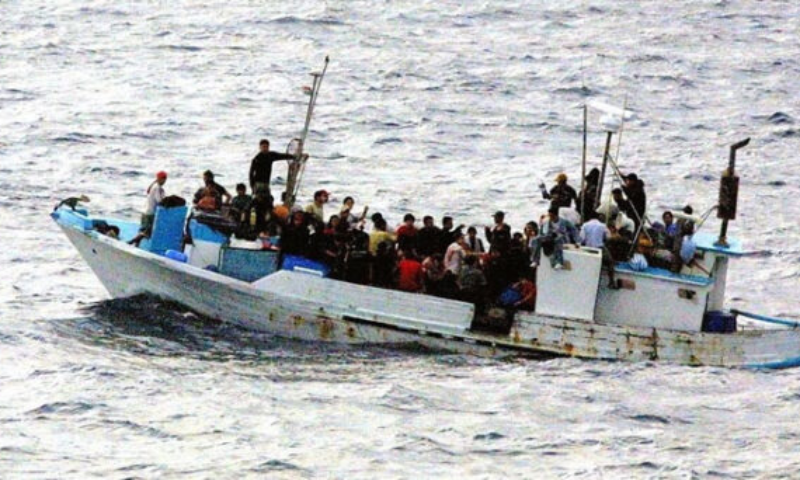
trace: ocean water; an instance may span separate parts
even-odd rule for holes
[[[546,210],[535,185],[564,170],[576,182],[580,172],[582,103],[596,99],[636,111],[614,148],[623,171],[636,171],[646,183],[651,213],[690,204],[703,213],[716,203],[717,182],[731,143],[750,136],[752,144],[740,152],[737,167],[742,180],[739,213],[730,233],[743,239],[749,254],[732,266],[727,297],[733,307],[799,319],[800,255],[800,108],[800,3],[791,1],[696,1],[432,2],[428,1],[228,2],[49,1],[0,2],[0,357],[0,478],[797,478],[800,474],[800,374],[557,359],[544,361],[487,359],[403,349],[356,348],[286,341],[226,326],[150,297],[112,301],[47,215],[60,198],[86,193],[93,213],[134,218],[143,207],[145,189],[155,171],[168,170],[167,193],[188,196],[199,186],[201,171],[211,168],[228,188],[245,179],[259,139],[266,136],[279,151],[302,129],[306,97],[300,92],[327,53],[331,59],[307,145],[311,158],[300,192],[304,202],[319,187],[332,191],[331,211],[348,195],[398,224],[404,213],[453,215],[458,223],[485,225],[499,208],[517,230]],[[598,165],[604,140],[595,112],[590,113],[589,166]]]

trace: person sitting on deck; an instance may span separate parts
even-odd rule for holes
[[[209,213],[218,212],[221,207],[218,196],[215,194],[215,190],[211,187],[207,187],[202,190],[200,197],[195,203],[195,208],[200,211]]]
[[[153,228],[156,208],[166,196],[163,186],[167,180],[167,173],[163,171],[156,172],[156,179],[147,187],[147,198],[145,211],[142,215],[139,233],[128,243],[138,246],[141,240],[146,237],[150,237]]]
[[[203,174],[204,186],[198,189],[194,195],[193,204],[196,206],[205,194],[207,189],[210,189],[211,193],[217,200],[218,210],[223,204],[228,204],[231,200],[231,196],[223,186],[215,182],[215,176],[213,172],[207,169]]]
[[[581,245],[599,249],[603,249],[606,241],[611,234],[605,224],[603,214],[597,214],[591,211],[589,220],[582,225],[580,232]]]
[[[505,215],[503,211],[498,211],[493,215],[494,223],[493,227],[485,227],[485,236],[491,247],[492,248],[502,252],[506,251],[510,247],[511,235],[511,230],[509,225],[504,222]]]
[[[409,251],[416,250],[417,246],[417,240],[418,230],[415,226],[415,216],[409,213],[404,216],[403,222],[404,223],[397,228],[396,233],[398,248],[405,251]]]
[[[673,261],[671,270],[675,273],[680,273],[684,265],[691,265],[694,261],[694,257],[696,250],[696,244],[693,238],[695,229],[693,221],[688,221],[682,224],[682,230],[680,235],[675,240],[672,251],[673,255],[672,257]]]
[[[528,311],[534,311],[537,291],[535,284],[529,279],[523,278],[510,286],[502,293],[498,301],[501,306]]]
[[[413,253],[409,251],[398,250],[399,261],[397,267],[398,278],[397,285],[399,290],[410,292],[423,292],[424,276],[422,265]]]
[[[253,198],[245,192],[248,192],[244,183],[240,183],[236,185],[237,195],[231,200],[231,217],[238,223],[242,223],[246,221],[245,214],[250,208]]]
[[[549,190],[549,192],[545,189],[544,182],[540,186],[542,192],[543,198],[551,201],[551,206],[570,208],[574,200],[577,206],[578,198],[575,189],[567,184],[568,178],[565,173],[560,173],[555,177],[556,185]]]
[[[427,214],[423,219],[423,226],[419,231],[417,235],[417,252],[422,256],[427,257],[437,252],[441,241],[442,232],[441,229],[435,226],[433,217]]]
[[[552,253],[550,256],[551,267],[556,270],[563,270],[563,247],[568,243],[578,244],[578,233],[574,224],[565,219],[559,218],[559,211],[558,207],[551,207],[548,211],[548,219],[542,227],[540,233],[534,253],[534,262],[530,265],[535,268],[538,264],[540,255],[542,249],[550,250],[552,247]]]
[[[314,193],[313,202],[308,204],[305,208],[305,212],[309,214],[314,216],[318,221],[324,222],[324,206],[328,201],[329,197],[329,193],[325,190],[319,190]]]

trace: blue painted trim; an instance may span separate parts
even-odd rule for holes
[[[784,369],[800,367],[800,357],[793,357],[785,360],[778,361],[765,363],[761,364],[752,364],[746,365],[746,368],[753,369]]]
[[[730,309],[731,313],[767,323],[779,325],[788,326],[794,328],[800,328],[800,322],[782,319],[774,317],[747,312],[742,311],[734,309]]]
[[[739,257],[744,255],[743,245],[740,239],[728,237],[727,241],[729,245],[726,247],[720,246],[715,244],[718,239],[718,235],[702,232],[698,232],[693,236],[697,249],[710,252],[723,254],[735,257]]]

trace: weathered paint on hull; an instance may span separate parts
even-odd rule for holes
[[[637,361],[659,361],[689,365],[779,368],[800,365],[800,330],[754,330],[728,334],[698,333],[599,323],[519,313],[510,336],[498,336],[468,331],[460,335],[428,329],[411,329],[393,324],[391,318],[378,316],[370,317],[330,312],[313,298],[287,297],[256,289],[250,284],[170,260],[105,237],[90,234],[68,226],[61,227],[112,296],[117,298],[149,293],[178,302],[202,314],[251,329],[289,338],[357,344],[364,343],[387,344],[417,344],[427,348],[476,355],[560,355],[594,359]]]

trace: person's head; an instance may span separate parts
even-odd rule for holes
[[[156,181],[159,185],[163,185],[166,183],[167,179],[167,173],[164,171],[158,171],[156,175]]]
[[[683,224],[682,229],[682,235],[690,235],[694,234],[694,226],[695,228],[694,222],[690,221],[688,221]]]
[[[329,193],[325,190],[319,190],[314,193],[314,202],[319,205],[321,205],[328,202]]]
[[[662,219],[663,221],[665,226],[668,227],[673,224],[673,215],[671,211],[665,211],[662,215]]]
[[[370,217],[372,222],[375,223],[379,221],[379,220],[383,220],[383,217],[381,213],[379,212],[375,212]]]
[[[465,235],[459,230],[455,235],[454,239],[456,243],[463,245],[465,244]]]
[[[445,230],[451,230],[453,227],[453,218],[449,216],[444,216],[442,219],[442,228]]]
[[[637,184],[638,182],[638,176],[634,173],[629,173],[625,178],[625,183],[627,187],[631,187]]]
[[[591,183],[595,184],[599,182],[600,175],[600,171],[596,168],[592,168],[588,174],[587,173],[586,179],[587,183]]]
[[[535,221],[530,221],[526,223],[525,228],[525,234],[528,236],[534,236],[538,234],[538,226]]]
[[[335,229],[339,224],[340,222],[340,217],[337,215],[333,215],[329,218],[328,227]]]
[[[413,214],[407,213],[404,217],[403,221],[405,225],[412,228],[415,222],[415,218]]]
[[[475,238],[477,234],[477,230],[474,226],[470,226],[467,230],[467,235],[471,238]]]
[[[270,147],[270,141],[266,139],[261,139],[259,143],[259,150],[262,152],[268,152]]]
[[[563,185],[567,183],[568,178],[566,174],[562,172],[558,174],[555,178],[555,182],[559,185]]]
[[[245,195],[247,191],[246,187],[244,183],[238,183],[236,186],[236,191],[238,195]]]
[[[423,225],[426,227],[432,227],[434,224],[434,220],[432,216],[428,215],[425,215],[423,219]]]
[[[515,243],[521,243],[523,240],[523,234],[520,232],[514,232],[512,238]]]
[[[387,222],[382,217],[375,220],[374,221],[374,226],[376,230],[385,231],[387,228]]]
[[[686,205],[683,209],[683,213],[689,215],[693,214],[693,209],[690,205]]]
[[[498,211],[493,215],[494,221],[497,224],[502,224],[504,220],[504,212],[502,211]]]
[[[354,205],[354,198],[351,196],[346,196],[343,202],[343,206],[349,211],[351,211]]]
[[[606,215],[602,213],[595,213],[594,217],[600,222],[603,223],[607,222],[606,221]]]
[[[559,216],[559,208],[557,207],[553,207],[549,208],[548,213],[550,220],[554,221],[558,220]]]
[[[215,179],[213,172],[209,170],[206,170],[203,174],[203,178],[204,182],[206,185],[210,185],[214,183],[214,177]]]
[[[612,196],[614,200],[618,202],[623,200],[622,194],[623,194],[622,190],[619,188],[614,188],[612,191]]]

